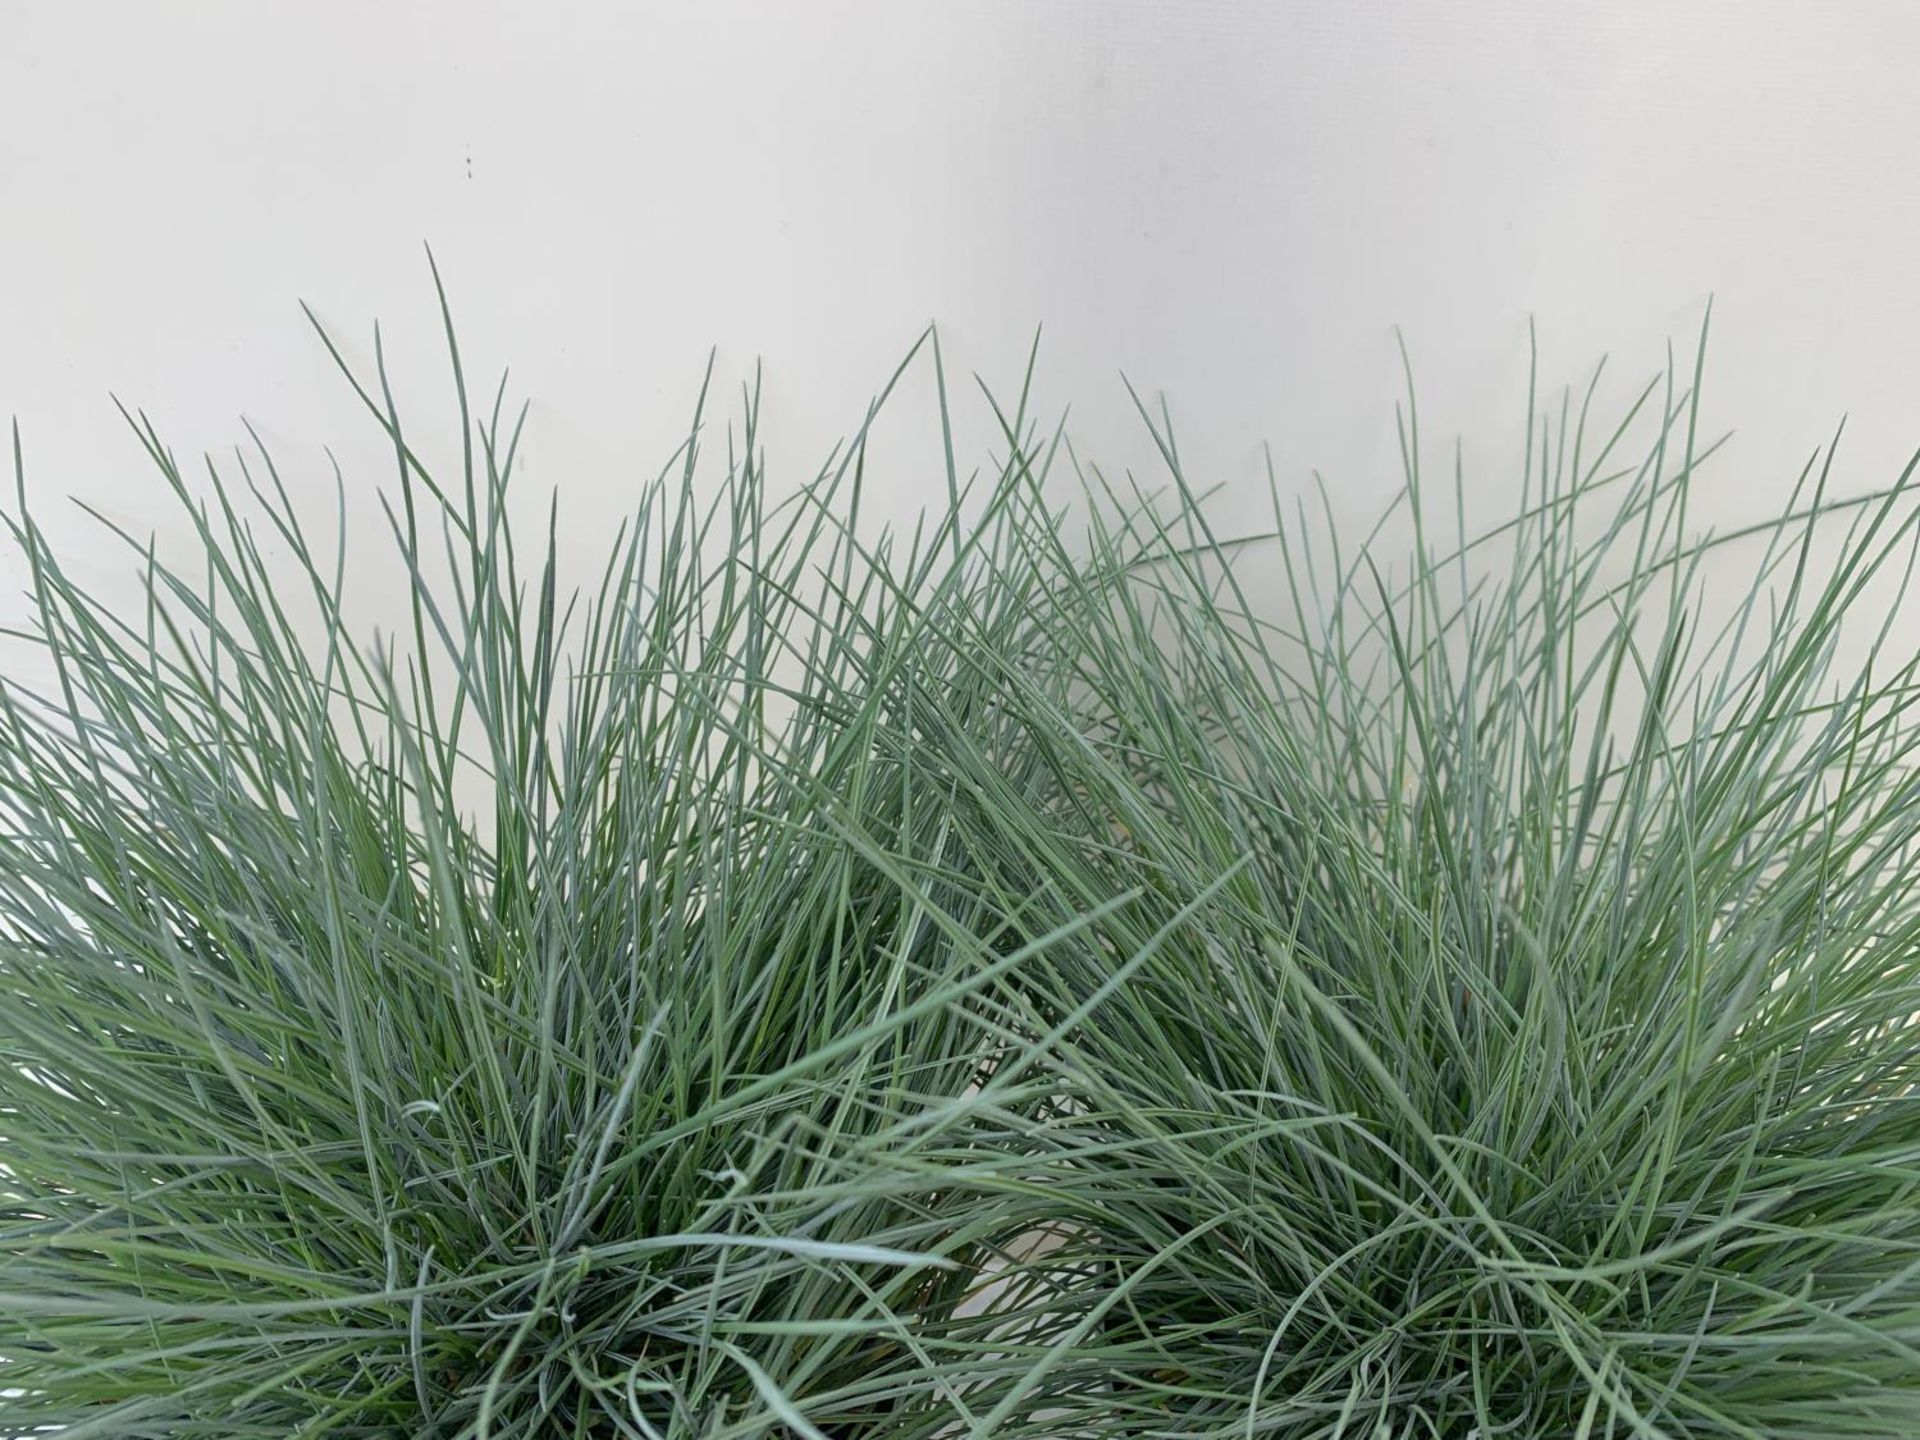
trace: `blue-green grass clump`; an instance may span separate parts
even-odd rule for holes
[[[703,425],[639,499],[582,602],[547,544],[529,558],[505,521],[519,422],[466,416],[464,460],[448,481],[409,447],[382,374],[364,397],[397,456],[387,517],[411,586],[395,634],[352,634],[343,597],[345,552],[305,526],[270,456],[257,447],[196,491],[144,419],[133,427],[198,533],[198,554],[171,564],[128,535],[145,605],[128,614],[78,588],[24,505],[12,523],[49,685],[0,689],[0,1432],[113,1437],[841,1437],[951,1434],[997,1365],[981,1337],[1019,1329],[1020,1282],[1002,1283],[1000,1314],[981,1318],[984,1269],[1046,1217],[994,1172],[1018,1163],[1035,1084],[978,992],[1021,957],[1007,919],[961,883],[951,815],[893,726],[969,723],[951,640],[993,648],[1027,610],[1016,587],[987,589],[949,517],[908,554],[866,547],[854,527],[865,434],[789,501],[770,500],[750,393],[716,484],[696,461]]]
[[[46,683],[0,686],[0,1432],[132,1437],[1140,1440],[1902,1440],[1920,1432],[1920,731],[1903,600],[1920,534],[1910,470],[1879,492],[1843,496],[1817,452],[1774,521],[1701,531],[1700,371],[1655,381],[1605,426],[1595,396],[1530,406],[1518,506],[1475,529],[1459,469],[1436,481],[1409,401],[1401,502],[1367,535],[1280,499],[1259,533],[1219,533],[1164,414],[1142,410],[1169,483],[1112,486],[1031,417],[1031,366],[984,479],[963,486],[951,441],[927,459],[948,500],[913,536],[863,534],[867,429],[790,499],[772,499],[751,392],[723,449],[700,421],[583,585],[507,523],[519,421],[473,417],[453,346],[462,456],[437,467],[411,448],[385,383],[356,385],[396,460],[387,515],[409,602],[377,641],[348,622],[343,541],[323,545],[261,448],[192,486],[147,422],[133,426],[199,537],[186,563],[125,538],[147,582],[131,613],[78,586],[22,502],[12,521]]]
[[[1456,471],[1434,482],[1410,402],[1401,420],[1408,481],[1395,515],[1359,542],[1277,498],[1270,531],[1216,535],[1161,414],[1148,416],[1172,474],[1166,495],[1109,491],[1084,554],[1033,533],[1035,555],[1058,568],[1053,646],[1010,681],[1027,745],[990,813],[1008,887],[1043,886],[1058,917],[1137,897],[1019,975],[1037,1026],[1078,1015],[1053,1051],[1077,1146],[1059,1220],[1099,1263],[1078,1345],[1049,1377],[1102,1435],[1398,1440],[1832,1440],[1920,1435],[1920,696],[1905,593],[1920,534],[1911,467],[1882,492],[1838,497],[1829,447],[1809,460],[1778,519],[1716,533],[1695,528],[1711,445],[1699,435],[1698,373],[1650,385],[1616,427],[1590,421],[1593,396],[1530,408],[1522,505],[1506,524],[1473,530]]]

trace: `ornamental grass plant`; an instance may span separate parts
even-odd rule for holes
[[[995,1366],[978,1293],[997,1254],[1046,1224],[1046,1210],[993,1175],[948,1181],[982,1158],[1013,1163],[1044,1094],[979,994],[1048,940],[961,884],[950,814],[899,737],[923,714],[970,726],[955,640],[1010,653],[1028,610],[1008,557],[988,568],[945,523],[884,554],[855,541],[862,440],[788,501],[769,499],[750,392],[726,447],[694,429],[661,478],[645,488],[587,596],[565,594],[552,540],[533,548],[505,523],[519,424],[498,407],[466,425],[465,463],[440,476],[408,443],[382,374],[358,387],[396,455],[388,517],[412,598],[393,637],[349,635],[343,615],[344,550],[323,543],[260,447],[196,491],[146,419],[129,416],[152,464],[196,526],[199,555],[171,563],[122,534],[145,577],[145,610],[128,614],[76,587],[23,502],[13,528],[52,688],[7,685],[0,707],[0,1432],[110,1437],[673,1437],[949,1435]],[[693,482],[706,446],[727,452],[704,502]],[[1022,1304],[1017,1276],[997,1287],[1002,1312]]]
[[[948,497],[913,535],[869,537],[860,522],[867,429],[790,497],[769,485],[753,391],[724,441],[701,415],[576,598],[553,542],[508,522],[520,422],[470,400],[447,326],[464,453],[449,467],[415,452],[380,368],[353,383],[395,455],[386,513],[410,600],[388,636],[353,631],[341,544],[293,498],[264,448],[191,483],[144,417],[131,424],[198,537],[189,563],[123,533],[147,599],[129,614],[74,582],[21,496],[12,531],[48,685],[9,680],[0,704],[0,1433],[130,1437],[1279,1437],[1284,1440],[1907,1437],[1920,1431],[1920,918],[1915,657],[1899,608],[1920,534],[1909,476],[1861,496],[1817,453],[1775,519],[1713,533],[1690,498],[1711,483],[1696,364],[1601,420],[1596,394],[1536,403],[1504,515],[1478,522],[1459,471],[1436,481],[1410,400],[1401,415],[1405,492],[1383,526],[1361,536],[1282,497],[1260,534],[1220,533],[1163,412],[1141,408],[1166,474],[1113,485],[1032,418],[1030,369],[982,482],[965,487],[952,445],[926,458]]]
[[[974,771],[1010,895],[1040,881],[1054,921],[1134,897],[1018,973],[1036,1028],[1098,1002],[1050,1047],[1074,1138],[1062,1148],[1061,1218],[1102,1260],[1079,1295],[1084,1320],[1044,1381],[1088,1408],[1087,1434],[1401,1440],[1897,1437],[1920,1433],[1920,694],[1905,595],[1920,538],[1911,467],[1875,494],[1838,494],[1832,445],[1810,457],[1777,517],[1714,534],[1689,524],[1708,480],[1695,370],[1655,380],[1616,421],[1592,415],[1594,391],[1530,407],[1520,504],[1505,522],[1474,529],[1457,472],[1432,482],[1411,398],[1400,415],[1406,484],[1392,525],[1358,541],[1278,498],[1270,532],[1222,537],[1186,479],[1166,416],[1144,410],[1170,474],[1163,494],[1106,488],[1089,543],[1070,555],[1039,527],[1026,532],[1059,576],[1049,652],[1005,676],[1026,737],[1019,772]],[[1282,604],[1251,598],[1260,573],[1279,576]]]

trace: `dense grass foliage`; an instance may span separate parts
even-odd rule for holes
[[[396,447],[393,532],[414,583],[400,634],[378,648],[345,629],[341,555],[312,537],[264,452],[197,495],[145,421],[135,428],[199,530],[199,560],[172,567],[133,544],[148,577],[145,613],[121,613],[76,589],[25,512],[15,527],[55,688],[0,694],[0,1382],[0,1434],[54,1426],[73,1437],[930,1435],[949,1432],[995,1361],[980,1339],[1018,1321],[956,1317],[996,1254],[1045,1222],[1031,1198],[994,1193],[1040,1091],[969,994],[1024,958],[1006,920],[952,882],[951,816],[892,735],[922,711],[969,730],[951,636],[996,650],[1030,607],[946,525],[910,553],[877,557],[854,541],[860,442],[789,503],[767,499],[750,394],[720,482],[695,501],[699,430],[636,506],[595,592],[571,605],[551,545],[529,564],[504,519],[518,431],[493,410],[449,485],[409,449],[382,379],[363,393]]]
[[[1893,1437],[1920,1433],[1920,755],[1915,656],[1887,627],[1920,533],[1908,480],[1864,499],[1835,500],[1820,453],[1777,521],[1713,537],[1688,529],[1697,460],[1696,378],[1652,386],[1616,430],[1568,404],[1532,415],[1521,513],[1483,533],[1464,525],[1457,493],[1435,505],[1412,407],[1402,417],[1409,480],[1399,525],[1356,547],[1284,505],[1260,545],[1230,544],[1208,531],[1162,419],[1151,418],[1174,476],[1171,497],[1115,496],[1086,560],[1036,540],[1064,577],[1049,657],[1008,680],[1030,743],[989,807],[1009,877],[1044,876],[1062,917],[1128,892],[1141,897],[1021,972],[1039,1018],[1102,999],[1055,1052],[1082,1159],[1058,1194],[1106,1275],[1080,1301],[1092,1323],[1053,1381],[1075,1397],[1112,1387],[1089,1411],[1099,1434],[1461,1440],[1471,1437]],[[1284,605],[1248,598],[1256,574],[1278,576]],[[1051,794],[1044,819],[1014,796]]]
[[[1703,536],[1688,511],[1701,459],[1697,373],[1652,384],[1615,424],[1531,401],[1518,513],[1482,529],[1429,479],[1410,403],[1403,503],[1359,540],[1276,499],[1270,532],[1216,535],[1163,416],[1143,412],[1169,472],[1164,491],[1110,487],[1020,403],[999,411],[1005,454],[970,492],[948,442],[949,504],[909,540],[859,530],[866,430],[795,497],[770,498],[751,393],[723,449],[702,424],[643,495],[585,595],[506,521],[519,425],[459,404],[466,452],[449,468],[414,453],[381,373],[359,391],[396,457],[389,516],[412,602],[378,643],[349,624],[343,565],[262,452],[193,486],[144,419],[133,425],[200,538],[184,563],[124,536],[147,577],[145,609],[117,611],[70,580],[22,501],[13,526],[51,684],[0,691],[0,1432],[113,1437],[701,1437],[1277,1437],[1281,1440],[1835,1440],[1920,1434],[1920,789],[1915,666],[1891,622],[1920,534],[1909,485],[1838,499],[1819,453],[1776,521]]]

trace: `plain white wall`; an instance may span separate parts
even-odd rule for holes
[[[231,446],[249,416],[327,516],[326,443],[347,463],[354,533],[376,542],[384,452],[297,313],[304,296],[362,362],[381,318],[413,433],[443,455],[454,435],[422,242],[432,242],[452,290],[470,364],[533,398],[526,484],[557,487],[579,545],[677,442],[710,345],[727,393],[764,358],[773,467],[790,481],[810,473],[927,320],[941,322],[950,368],[1014,384],[1034,325],[1045,323],[1039,390],[1049,410],[1070,403],[1080,451],[1116,467],[1147,459],[1117,374],[1170,395],[1195,479],[1228,484],[1228,509],[1257,501],[1265,440],[1288,487],[1321,469],[1346,504],[1370,511],[1395,488],[1396,323],[1412,345],[1430,435],[1465,434],[1470,485],[1496,509],[1515,494],[1528,317],[1538,320],[1547,378],[1576,379],[1610,350],[1621,392],[1691,338],[1710,292],[1717,294],[1708,415],[1739,433],[1715,483],[1728,504],[1773,502],[1844,410],[1853,414],[1843,483],[1882,483],[1920,436],[1920,8],[1902,0],[1846,3],[1236,0],[648,4],[390,0],[14,3],[0,16],[0,409],[20,417],[37,508],[85,579],[132,588],[127,564],[58,500],[78,493],[137,530],[180,530],[105,397],[150,410],[181,455]],[[875,451],[874,486],[902,517],[943,486],[924,378]],[[982,411],[968,401],[960,436],[971,460],[989,439]],[[0,550],[7,618],[23,570],[10,543]]]

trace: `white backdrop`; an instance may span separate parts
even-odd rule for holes
[[[1228,485],[1229,507],[1256,501],[1264,440],[1288,488],[1322,470],[1344,502],[1369,510],[1394,489],[1395,324],[1413,348],[1429,435],[1461,434],[1475,500],[1511,504],[1532,315],[1549,379],[1576,379],[1610,350],[1620,393],[1692,338],[1709,293],[1717,294],[1708,417],[1738,432],[1715,493],[1773,500],[1845,410],[1853,412],[1842,483],[1880,484],[1920,437],[1920,8],[1901,0],[1846,3],[1236,0],[650,4],[387,0],[11,3],[0,12],[0,408],[20,417],[37,508],[84,577],[120,585],[129,570],[59,498],[80,494],[136,529],[179,530],[106,397],[150,410],[182,457],[230,446],[251,417],[301,486],[329,486],[323,443],[347,464],[355,533],[375,542],[383,450],[298,315],[304,296],[361,361],[382,319],[413,433],[444,449],[453,432],[422,241],[440,256],[472,367],[533,398],[527,485],[558,487],[578,545],[677,441],[710,345],[728,390],[764,359],[774,473],[793,481],[812,470],[927,320],[940,321],[950,369],[1014,384],[1034,325],[1044,323],[1040,392],[1049,410],[1069,403],[1081,452],[1119,466],[1146,458],[1117,375],[1170,395],[1195,480]],[[874,455],[874,485],[901,516],[943,488],[926,385],[918,382]],[[960,435],[969,460],[986,444],[984,417],[969,401]],[[22,567],[8,544],[0,560],[9,618]]]

